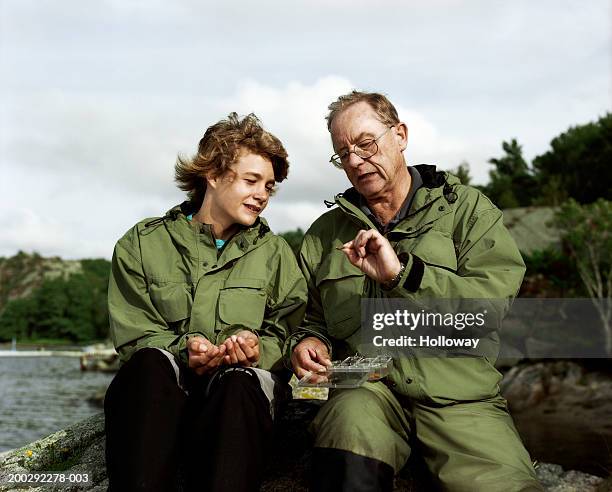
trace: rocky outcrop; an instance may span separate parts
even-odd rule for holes
[[[37,491],[50,490],[75,491],[80,490],[105,491],[107,487],[104,453],[104,414],[98,414],[92,417],[40,440],[18,449],[0,454],[0,491],[26,490]],[[69,485],[63,484],[47,484],[43,486],[31,488],[21,488],[16,484],[8,484],[9,475],[14,474],[35,473],[37,472],[62,472],[78,474],[88,474],[90,483]]]
[[[42,284],[45,279],[52,279],[60,277],[66,278],[71,274],[83,272],[81,262],[77,260],[64,260],[58,257],[45,258],[35,253],[31,254],[20,252],[11,258],[0,258],[0,312],[8,301],[27,297]]]
[[[521,364],[508,371],[502,382],[502,393],[507,400],[516,426],[526,446],[535,457],[542,461],[556,463],[567,468],[579,465],[581,469],[599,475],[608,475],[612,469],[612,379],[609,373],[609,361],[593,359],[578,363],[566,360]],[[585,364],[590,364],[590,370],[585,369]]]
[[[592,408],[612,402],[612,379],[609,374],[596,371],[588,371],[582,366],[574,362],[563,360],[559,361],[550,361],[518,365],[509,370],[504,376],[501,386],[502,393],[508,401],[510,409],[514,414],[551,401],[588,408]]]
[[[548,492],[606,492],[612,490],[612,482],[599,477],[575,471],[564,471],[560,465],[542,463],[536,469],[539,480]]]
[[[50,485],[26,490],[73,491],[81,490],[104,491],[108,486],[104,458],[104,417],[102,413],[29,445],[0,455],[0,491],[21,490],[14,485],[6,485],[9,473],[24,473],[42,471],[60,471],[77,474],[89,473],[90,481],[87,485]],[[262,487],[262,492],[281,491],[306,491],[307,466],[311,441],[306,428],[318,409],[318,403],[293,401],[289,403],[280,414],[274,444],[275,453],[271,460],[266,479]],[[602,478],[573,471],[566,472],[558,465],[541,464],[537,469],[538,475],[547,490],[557,492],[592,492],[604,490],[600,488],[604,482]],[[403,472],[396,482],[396,491],[430,490],[420,486],[419,478],[408,469]]]
[[[560,243],[560,234],[558,230],[550,224],[556,210],[552,207],[524,207],[518,208],[505,209],[503,212],[504,218],[504,223],[522,253],[528,254],[534,251],[538,250],[542,251],[551,246],[558,246]]]

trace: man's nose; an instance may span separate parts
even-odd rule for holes
[[[350,151],[349,155],[348,156],[348,165],[351,166],[357,167],[361,164],[365,162],[365,160],[358,155],[355,151]]]

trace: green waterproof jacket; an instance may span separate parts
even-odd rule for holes
[[[360,229],[376,228],[360,208],[356,191],[352,188],[334,198],[336,207],[318,218],[305,234],[298,260],[308,286],[308,305],[305,319],[300,329],[293,333],[286,346],[287,355],[303,337],[313,335],[323,339],[333,351],[334,359],[356,353],[363,340],[360,334],[362,298],[399,297],[417,302],[421,298],[495,299],[507,309],[519,288],[526,268],[514,241],[503,224],[501,211],[485,196],[474,188],[462,185],[456,177],[444,172],[436,171],[435,166],[415,165],[425,183],[416,193],[407,216],[385,235],[406,265],[398,286],[390,291],[385,291],[350,262],[336,247],[353,239]],[[408,356],[396,358],[388,381],[396,392],[418,399],[428,399],[443,404],[455,401],[487,399],[498,395],[500,375],[493,366],[498,347],[498,333],[492,331],[480,342],[488,354],[469,358],[424,358]]]
[[[168,211],[164,217],[144,220],[135,225],[115,245],[108,295],[111,336],[121,359],[125,361],[139,348],[154,347],[167,350],[183,363],[187,363],[186,342],[190,336],[200,335],[217,344],[242,329],[248,329],[259,335],[260,355],[258,367],[269,370],[280,368],[282,348],[287,336],[302,320],[306,303],[306,285],[293,253],[284,239],[271,233],[265,221],[260,217],[252,227],[244,228],[229,240],[219,255],[210,226],[188,220],[186,215],[192,212],[187,202]]]

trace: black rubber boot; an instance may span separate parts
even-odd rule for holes
[[[393,490],[394,476],[393,467],[384,462],[342,450],[330,448],[313,448],[310,478],[310,490],[314,492],[387,492]]]

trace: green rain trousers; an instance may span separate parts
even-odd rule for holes
[[[461,185],[456,177],[435,170],[435,166],[416,166],[425,183],[417,192],[407,216],[385,235],[407,266],[397,287],[387,292],[350,263],[336,247],[353,239],[360,229],[374,229],[374,225],[358,206],[358,196],[353,188],[335,198],[336,207],[316,220],[305,236],[298,260],[307,281],[309,296],[305,320],[301,328],[292,334],[286,345],[287,355],[303,337],[315,335],[327,343],[336,360],[360,351],[361,298],[397,297],[416,301],[420,298],[493,299],[507,308],[518,290],[524,274],[524,264],[516,246],[503,224],[501,211],[476,189]],[[500,373],[493,367],[498,347],[498,336],[493,330],[480,341],[487,351],[473,357],[423,358],[404,356],[394,358],[394,367],[386,382],[369,383],[358,389],[332,391],[330,398],[313,423],[316,446],[341,449],[388,463],[397,471],[403,467],[412,451],[420,453],[441,489],[456,491],[497,491],[540,490],[530,458],[517,433],[499,391]]]

